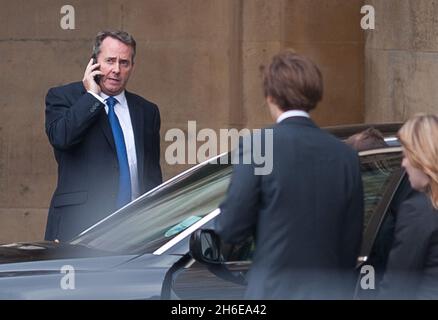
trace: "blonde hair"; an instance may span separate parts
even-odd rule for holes
[[[418,114],[406,122],[399,131],[398,136],[405,151],[405,155],[414,166],[422,171],[431,179],[426,192],[431,199],[432,204],[435,209],[438,209],[438,116],[434,115]]]

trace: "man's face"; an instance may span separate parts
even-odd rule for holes
[[[99,84],[103,93],[113,96],[122,92],[125,88],[133,68],[133,64],[132,57],[133,49],[120,41],[111,37],[107,37],[101,42],[100,52],[97,57],[97,62],[100,63],[100,70],[103,74]]]

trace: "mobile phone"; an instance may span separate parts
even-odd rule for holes
[[[101,75],[95,75],[94,78],[95,81],[99,86],[100,82]],[[94,54],[93,56],[92,54],[93,64],[96,64],[97,62],[97,58]],[[97,68],[94,70],[99,70],[99,68]]]

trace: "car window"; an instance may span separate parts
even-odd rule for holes
[[[406,174],[402,174],[402,178],[391,202],[384,213],[380,218],[381,223],[379,224],[378,228],[374,228],[376,234],[372,249],[368,259],[368,263],[371,262],[376,269],[383,270],[386,265],[386,263],[392,244],[397,213],[401,204],[413,194],[414,190],[411,186],[408,178]]]
[[[71,242],[102,250],[128,254],[142,253],[152,253],[187,228],[218,207],[224,198],[230,181],[232,169],[231,165],[209,164],[192,174],[183,178],[179,181],[142,199],[138,203],[134,203],[95,227],[76,238]],[[400,166],[401,156],[400,152],[392,153],[368,154],[361,156],[361,166],[363,177],[365,196],[365,225],[367,225],[370,217],[380,200],[391,173],[394,169]],[[251,252],[246,252],[246,257],[251,256]]]
[[[73,244],[79,244],[103,250],[121,253],[151,253],[209,213],[216,209],[224,198],[231,176],[232,167],[228,165],[209,164],[203,171],[173,187],[156,197],[149,198],[121,213],[72,241]]]
[[[394,171],[400,168],[402,157],[400,150],[395,152],[392,152],[380,154],[370,154],[365,156],[361,156],[361,166],[364,194],[364,230],[366,229],[390,181],[390,177]]]
[[[400,168],[402,157],[401,151],[396,148],[391,151],[380,153],[364,152],[360,158],[364,195],[364,226],[363,231],[365,231],[382,198],[394,172]],[[254,239],[251,237],[241,244],[227,247],[224,255],[227,261],[251,261],[255,248]]]

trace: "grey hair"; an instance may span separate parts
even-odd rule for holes
[[[93,48],[92,55],[93,58],[97,58],[97,57],[100,52],[100,48],[102,43],[105,38],[110,37],[120,41],[125,44],[129,46],[133,49],[132,58],[132,63],[134,63],[134,59],[136,52],[136,42],[132,36],[128,33],[124,31],[118,30],[111,31],[111,30],[100,31],[96,36],[95,41]]]

